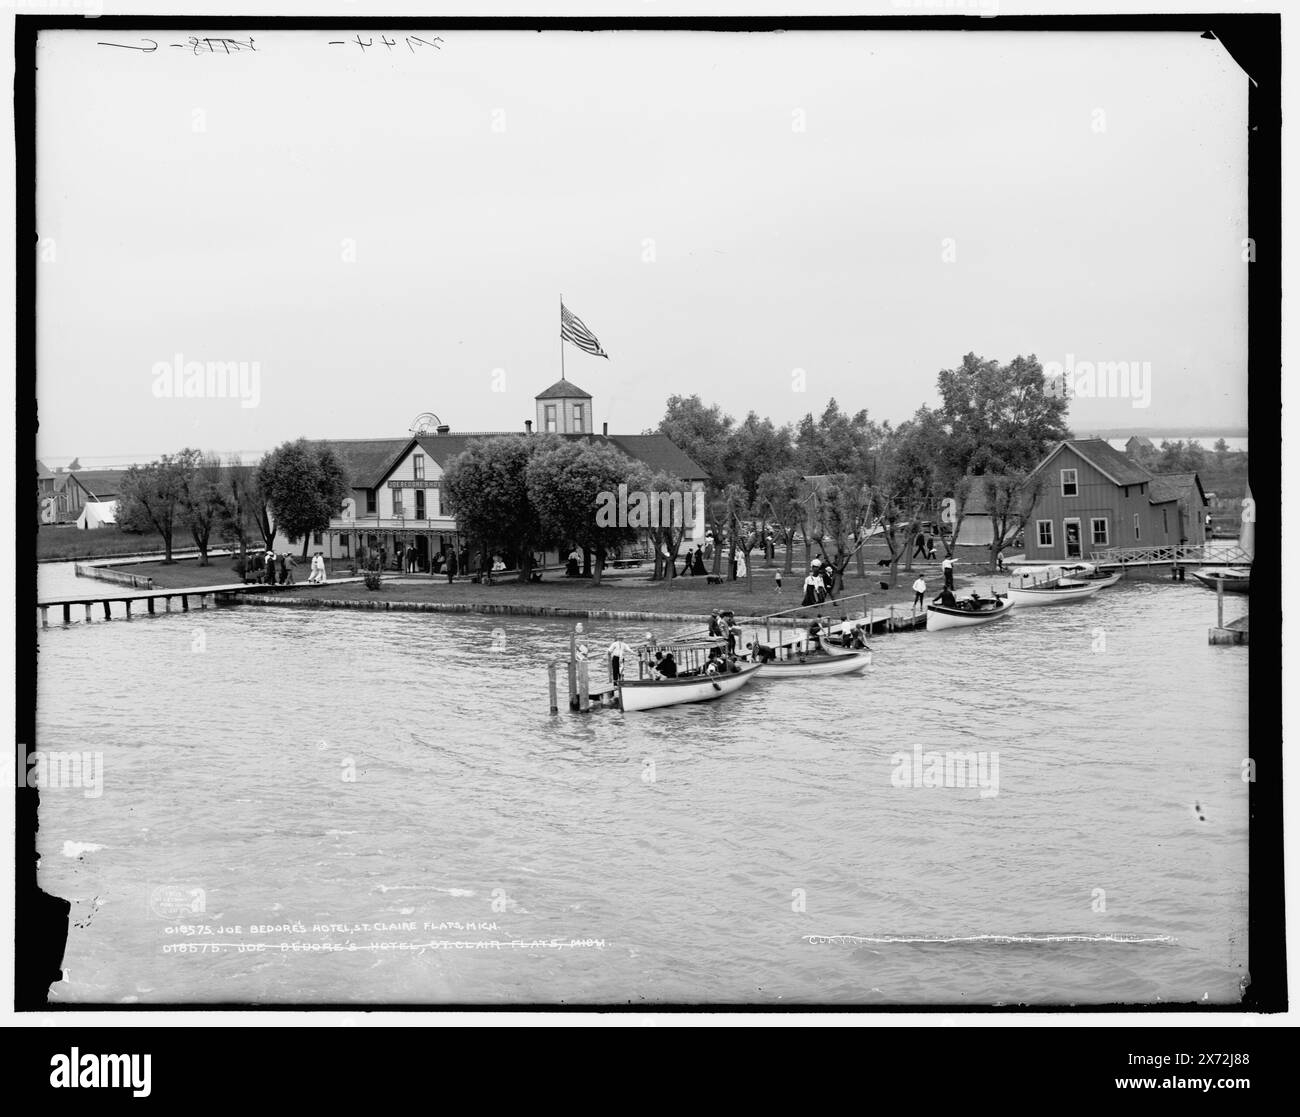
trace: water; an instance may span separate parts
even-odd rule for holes
[[[1247,649],[1207,646],[1215,595],[1198,587],[1124,582],[1085,604],[1023,611],[983,629],[877,638],[872,674],[751,686],[717,703],[645,713],[547,714],[544,663],[563,647],[566,625],[527,619],[235,608],[41,632],[37,746],[103,753],[102,795],[70,787],[41,795],[41,884],[74,904],[64,977],[50,995],[60,1003],[611,1003],[1042,1004],[1238,1000],[1247,957]],[[998,788],[896,786],[897,754],[937,750],[997,751]],[[601,647],[616,627],[592,624],[590,642]]]

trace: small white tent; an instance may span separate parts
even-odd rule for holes
[[[85,503],[77,522],[77,527],[81,529],[95,529],[105,525],[115,525],[116,521],[117,502],[92,502]]]

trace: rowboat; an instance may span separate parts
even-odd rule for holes
[[[1250,568],[1214,568],[1208,570],[1192,571],[1193,575],[1206,586],[1216,590],[1221,586],[1225,592],[1250,593]]]
[[[783,659],[775,659],[762,663],[758,673],[760,678],[770,680],[817,676],[829,676],[856,673],[864,670],[871,665],[872,657],[870,651],[856,650],[852,651],[821,651]]]
[[[1084,582],[1095,585],[1099,588],[1105,588],[1114,584],[1120,580],[1123,575],[1123,570],[1108,573],[1104,573],[1092,564],[1082,563],[1075,565],[1062,567],[1063,579],[1073,583]]]
[[[1004,594],[992,599],[983,598],[976,602],[969,600],[954,607],[935,603],[927,607],[926,629],[931,632],[954,628],[966,627],[988,623],[1006,616],[1013,607],[1013,603]]]
[[[713,700],[735,692],[752,680],[761,669],[761,664],[747,664],[734,673],[722,673],[673,678],[660,678],[622,679],[618,684],[620,705],[624,713]]]
[[[1103,587],[1096,582],[1072,581],[1062,578],[1051,585],[1037,585],[1018,588],[1013,585],[1008,586],[1008,596],[1012,604],[1020,607],[1053,605],[1078,601],[1092,596]]]

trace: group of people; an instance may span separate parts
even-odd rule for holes
[[[250,560],[244,574],[245,583],[272,585],[293,583],[293,568],[295,564],[294,558],[287,553],[276,554],[273,550],[268,549],[254,553]]]
[[[834,600],[835,570],[818,558],[814,558],[803,584],[804,591],[801,606],[821,604],[828,599]],[[778,571],[776,578],[777,592],[781,590],[781,577]]]

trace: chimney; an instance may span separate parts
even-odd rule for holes
[[[532,420],[525,420],[525,434],[532,434]]]
[[[602,432],[603,436],[608,436],[608,422],[604,422],[602,425],[603,429]]]
[[[449,425],[444,424],[436,427],[436,433],[441,435],[449,433],[451,429]]]

